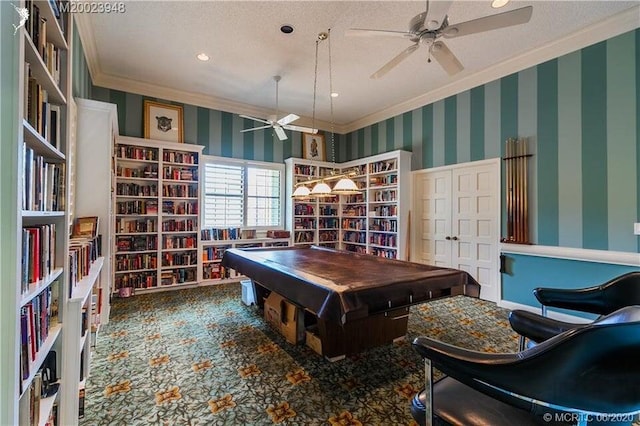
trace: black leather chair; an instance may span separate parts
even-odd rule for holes
[[[631,424],[640,410],[640,306],[628,306],[593,322],[559,334],[529,349],[511,354],[482,353],[457,347],[426,337],[417,337],[413,342],[413,347],[425,360],[426,388],[412,399],[411,409],[414,419],[421,425],[426,424],[427,412],[432,411],[430,418],[435,423],[470,426],[484,425],[488,426],[552,424]],[[432,368],[438,369],[447,376],[432,385]]]
[[[527,339],[534,344],[545,340],[555,335],[576,327],[581,324],[565,322],[546,318],[547,307],[554,307],[602,315],[606,315],[626,306],[635,305],[640,305],[640,270],[622,275],[597,286],[579,289],[535,288],[533,293],[542,306],[542,316],[521,310],[515,310],[510,313],[509,320],[514,331],[520,334],[520,350],[524,349]]]

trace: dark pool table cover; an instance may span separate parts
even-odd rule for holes
[[[320,247],[306,247],[294,247],[227,249],[221,262],[224,267],[233,269],[257,282],[264,287],[280,294],[291,301],[308,309],[322,319],[343,323],[398,307],[420,303],[432,299],[432,294],[454,287],[464,286],[464,295],[479,297],[480,286],[468,273],[460,270],[439,267]]]

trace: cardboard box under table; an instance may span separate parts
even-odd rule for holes
[[[303,342],[305,338],[304,317],[304,310],[292,304],[283,297],[275,292],[271,292],[264,302],[264,315],[265,321],[274,327],[279,333],[283,335],[288,342],[294,345]]]
[[[223,267],[231,268],[252,279],[255,285],[256,300],[259,304],[269,292],[275,292],[291,304],[304,309],[305,326],[316,325],[322,354],[331,359],[338,359],[346,355],[360,352],[368,348],[390,343],[406,334],[409,310],[409,306],[433,299],[460,294],[479,297],[479,284],[467,273],[456,269],[444,268],[313,246],[309,247],[294,247],[231,249],[226,250],[222,262]]]

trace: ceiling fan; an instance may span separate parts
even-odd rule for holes
[[[449,75],[453,75],[463,70],[463,66],[457,58],[439,38],[453,38],[486,31],[527,23],[530,19],[532,14],[532,6],[525,7],[455,24],[449,24],[447,13],[452,1],[439,1],[430,3],[426,1],[426,10],[412,18],[407,31],[395,31],[353,28],[346,31],[346,36],[388,36],[408,39],[413,43],[370,76],[373,79],[382,77],[399,64],[416,50],[422,44],[428,45],[429,51],[429,63],[432,55]]]
[[[278,110],[278,86],[281,76],[277,75],[273,77],[273,78],[276,83],[276,114],[263,119],[245,115],[240,115],[240,117],[256,121],[265,124],[265,125],[247,129],[241,130],[241,132],[245,132],[254,131],[262,129],[272,128],[277,136],[281,141],[289,139],[288,138],[284,130],[290,130],[308,133],[316,134],[319,130],[290,124],[300,118],[297,114],[289,114],[280,119],[277,119],[279,111]]]

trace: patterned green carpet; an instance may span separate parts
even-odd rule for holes
[[[332,364],[307,347],[290,345],[264,322],[258,309],[241,304],[239,283],[195,289],[143,295],[113,301],[110,324],[100,330],[86,390],[85,413],[80,425],[360,425],[413,425],[409,409],[410,399],[424,384],[422,361],[409,344],[416,335],[427,335],[461,346],[481,351],[510,352],[517,350],[517,337],[508,326],[507,311],[481,300],[459,296],[413,307],[409,322],[409,333],[404,341],[369,351]]]

